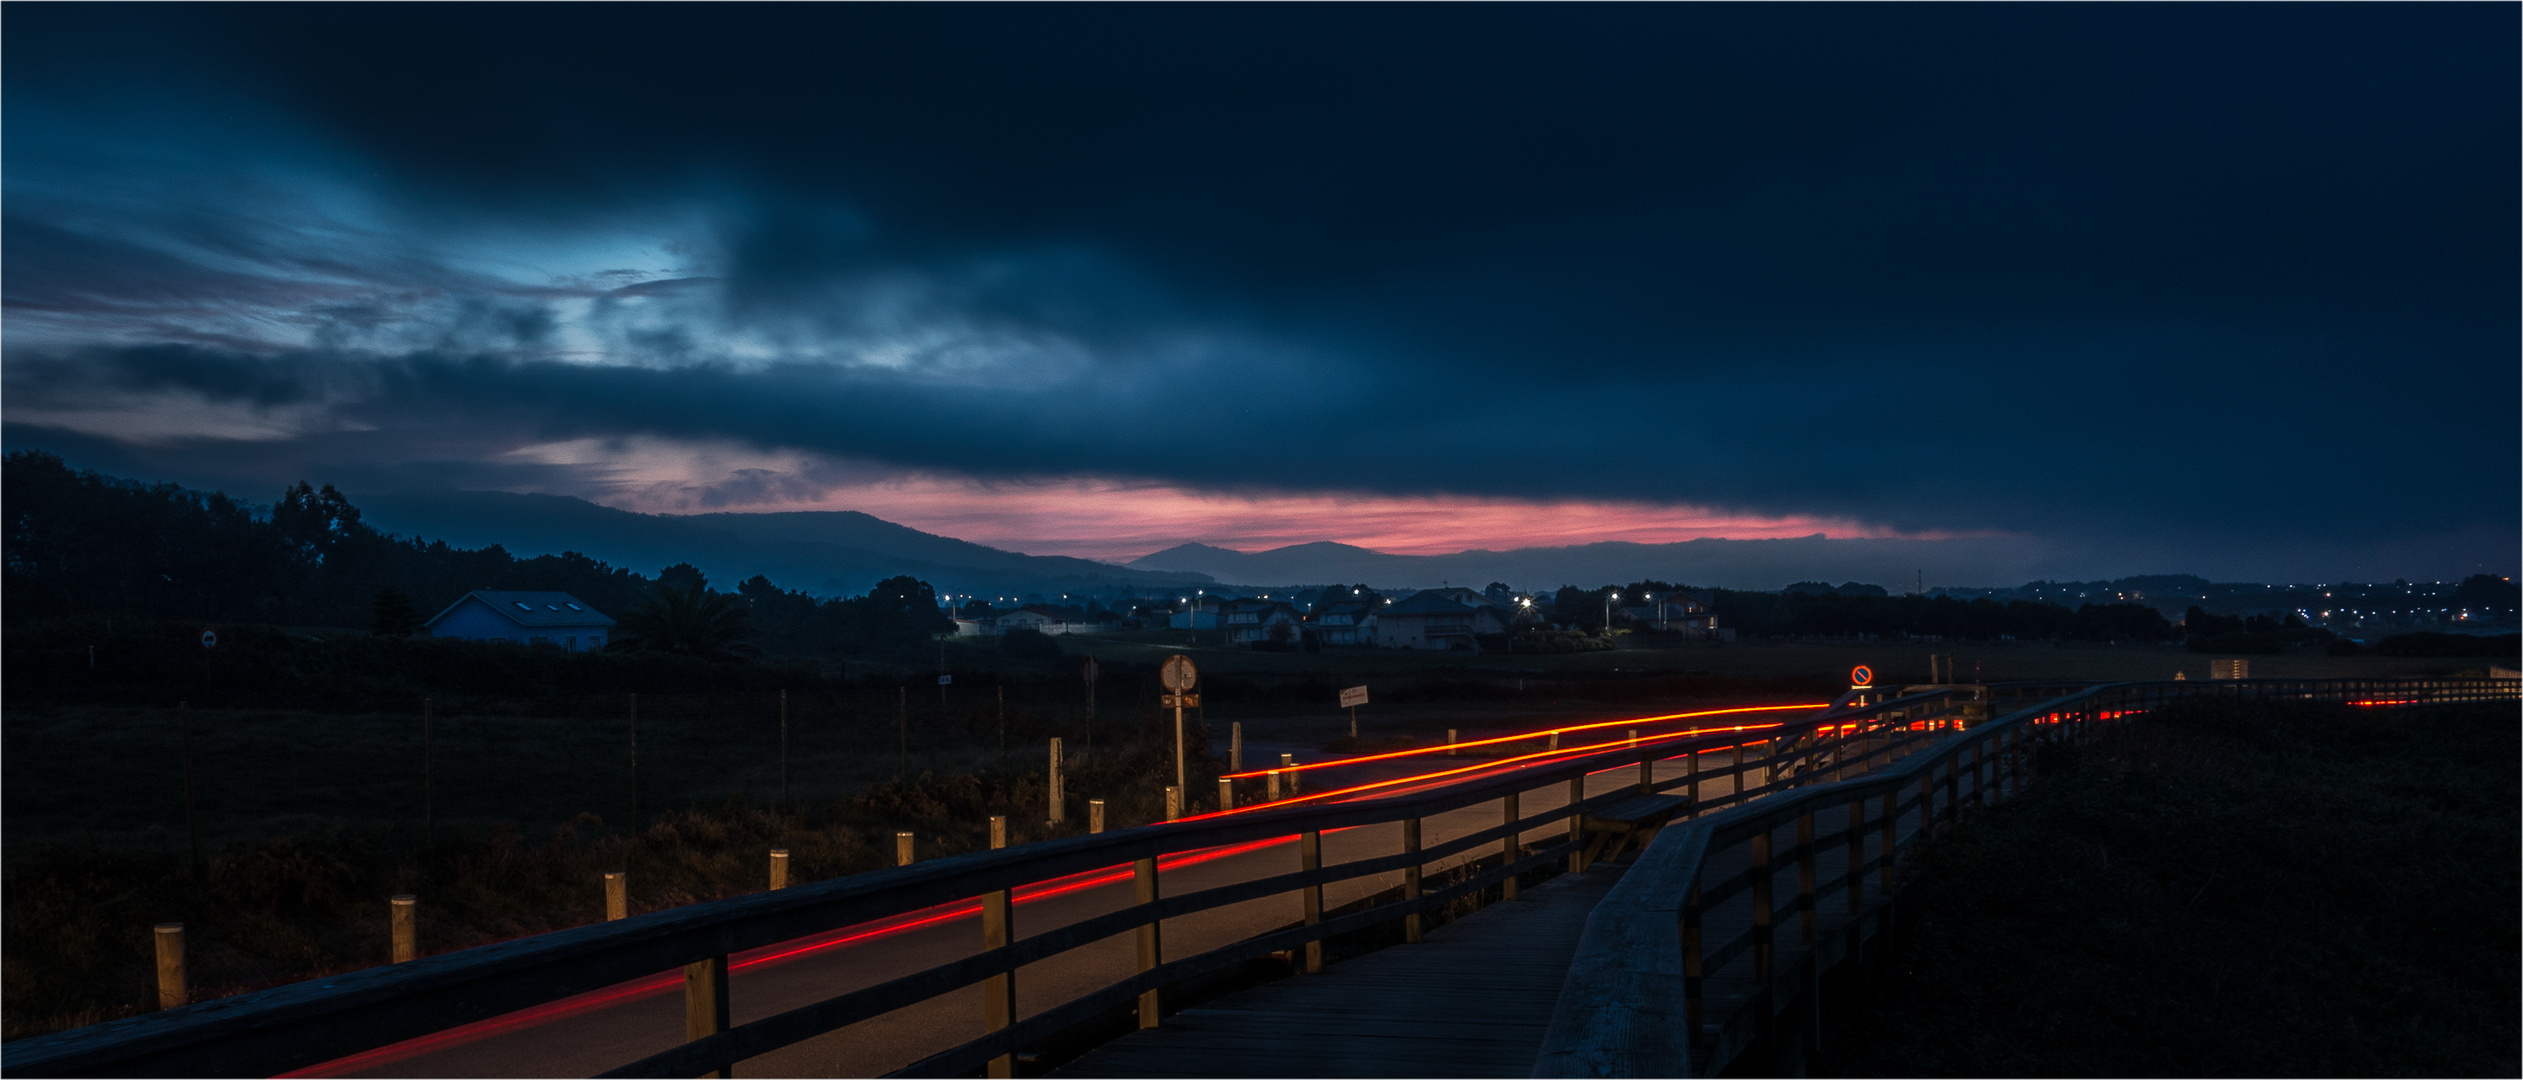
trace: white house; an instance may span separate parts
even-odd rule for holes
[[[429,636],[477,640],[501,640],[522,643],[551,643],[573,652],[603,648],[616,621],[564,592],[495,591],[479,590],[469,593],[428,621],[424,628]]]

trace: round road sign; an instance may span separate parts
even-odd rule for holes
[[[214,648],[217,643],[217,636],[214,631],[206,630],[201,633],[200,642],[205,649]]]
[[[1860,664],[1852,669],[1850,675],[1851,684],[1855,687],[1870,686],[1874,677],[1870,667]]]
[[[1176,654],[1165,660],[1161,670],[1161,683],[1167,690],[1177,693],[1188,693],[1197,685],[1197,668],[1189,657],[1181,654]]]

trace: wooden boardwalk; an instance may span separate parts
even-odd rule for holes
[[[1427,933],[1422,944],[1395,946],[1330,966],[1323,975],[1290,977],[1166,1017],[1162,1027],[1134,1032],[1085,1055],[1053,1075],[1085,1077],[1529,1077],[1586,919],[1626,866],[1622,864],[1559,877],[1525,890],[1519,901],[1496,903]]]

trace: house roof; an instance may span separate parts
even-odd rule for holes
[[[615,620],[565,592],[549,591],[505,591],[477,590],[467,594],[431,619],[427,625],[433,626],[445,619],[469,600],[479,600],[491,610],[522,626],[532,628],[559,627],[613,626]]]
[[[1468,614],[1480,609],[1475,605],[1464,603],[1448,595],[1448,590],[1423,590],[1384,608],[1381,614],[1388,616],[1426,614]]]

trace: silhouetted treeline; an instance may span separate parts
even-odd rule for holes
[[[2484,657],[2513,659],[2523,654],[2523,633],[2486,636],[2433,632],[2417,632],[2386,637],[2375,648],[2383,655],[2426,657]]]
[[[661,602],[656,580],[573,552],[519,559],[497,545],[474,550],[378,532],[333,486],[294,485],[264,514],[225,495],[70,470],[57,455],[27,450],[7,455],[0,479],[6,490],[6,621],[12,629],[45,622],[122,620],[369,629],[396,636],[475,589],[564,590],[618,619]],[[737,588],[763,653],[812,657],[910,654],[951,623],[940,613],[930,585],[907,577],[889,580],[865,597],[819,600],[756,577]],[[699,583],[699,571],[680,565],[658,575],[684,585]]]

